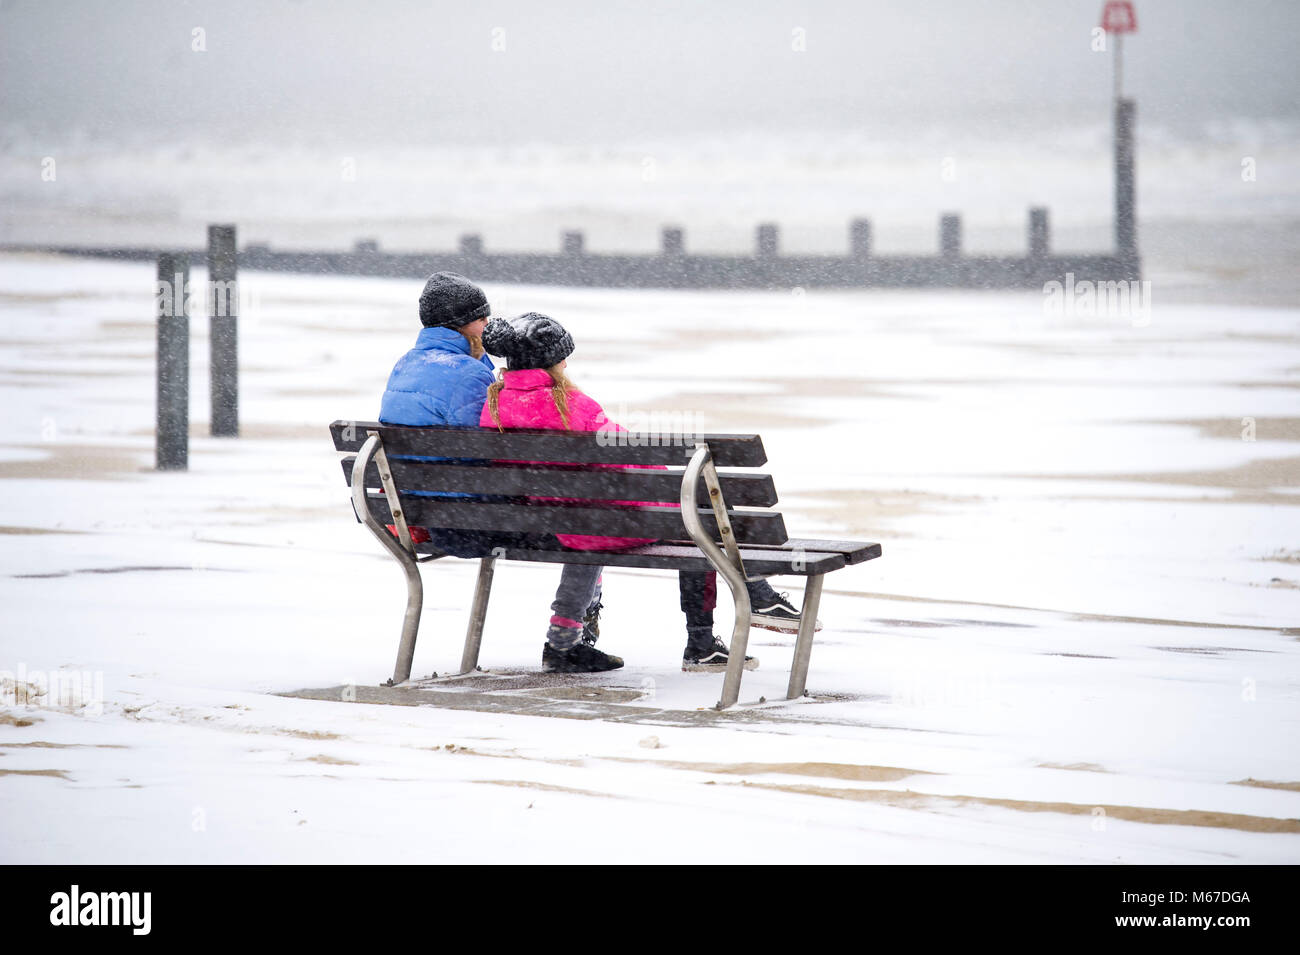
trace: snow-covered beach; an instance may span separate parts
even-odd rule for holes
[[[717,700],[720,676],[681,673],[682,620],[669,573],[608,571],[602,643],[628,660],[625,670],[572,683],[627,688],[624,718],[592,718],[580,700],[545,703],[548,715],[310,700],[276,695],[306,688],[377,685],[390,672],[404,596],[400,573],[353,518],[326,425],[335,418],[372,418],[391,363],[414,339],[416,282],[245,274],[241,343],[241,438],[207,438],[206,320],[193,319],[190,471],[153,472],[152,267],[11,254],[0,258],[0,384],[8,427],[0,453],[4,706],[0,711],[0,858],[6,862],[465,861],[716,861],[725,851],[713,841],[687,837],[699,819],[724,815],[750,836],[724,853],[738,861],[1235,863],[1300,861],[1300,415],[1300,308],[1165,301],[1158,283],[1149,315],[1056,314],[1039,293],[633,292],[502,286],[488,288],[497,315],[538,308],[563,320],[579,343],[569,370],[616,417],[692,421],[706,430],[762,433],[791,532],[880,540],[885,556],[828,577],[805,702],[754,704],[782,699],[792,641],[756,630],[749,645],[763,665],[744,679],[742,717],[692,720]],[[536,670],[555,567],[508,564],[499,569],[481,660],[488,670]],[[475,565],[457,561],[426,566],[426,607],[415,672],[446,672],[457,663]],[[20,704],[10,684],[40,685],[61,672],[77,698]],[[611,837],[576,841],[566,823],[577,813]]]

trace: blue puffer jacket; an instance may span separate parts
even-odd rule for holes
[[[379,419],[380,423],[415,426],[442,425],[477,427],[488,387],[493,381],[493,364],[487,354],[478,359],[471,358],[469,341],[457,331],[442,326],[421,329],[415,346],[398,361],[390,376],[382,400]]]
[[[477,360],[471,356],[469,342],[457,331],[444,327],[430,327],[421,329],[415,346],[397,362],[390,376],[381,402],[380,423],[414,426],[440,425],[478,427],[488,387],[494,380],[491,359],[486,355]],[[455,492],[413,492],[408,493],[422,497],[466,498],[474,495]],[[399,456],[428,461],[448,460],[437,457]],[[476,553],[462,555],[453,547],[444,547],[458,556],[482,556]]]

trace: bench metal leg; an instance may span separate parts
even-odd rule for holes
[[[461,663],[461,673],[473,672],[478,663],[483,629],[494,573],[495,557],[485,557],[481,559]]]
[[[751,608],[748,591],[744,584],[744,576],[727,565],[718,567],[719,572],[723,573],[732,591],[736,614],[729,650],[729,658],[719,708],[724,709],[735,704],[738,700],[751,621]]]
[[[395,669],[390,685],[402,683],[409,679],[422,610],[423,587],[418,565],[401,510],[400,499],[392,483],[379,434],[371,432],[355,458],[352,475],[352,502],[357,515],[380,543],[403,566],[407,587],[407,600]],[[365,472],[370,462],[377,457],[381,460],[381,480],[384,484],[390,510],[404,535],[401,543],[372,514],[366,492]]]
[[[738,699],[751,620],[751,609],[744,567],[707,443],[698,442],[683,476],[680,499],[681,513],[685,528],[710,563],[729,585],[735,604],[736,616],[729,651],[729,660],[718,710],[735,705]],[[714,515],[725,550],[712,540],[704,528],[697,509],[697,487],[701,478],[705,481]]]
[[[815,575],[808,577],[801,612],[801,616],[786,699],[796,699],[804,694],[822,588],[824,575]]]
[[[403,563],[407,582],[408,596],[395,668],[391,684],[401,684],[410,678],[422,609],[422,582],[416,561],[402,549],[398,547],[399,555],[398,559]]]

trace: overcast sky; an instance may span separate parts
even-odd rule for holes
[[[207,133],[268,142],[313,142],[363,135],[385,141],[472,143],[544,139],[585,143],[679,136],[736,128],[841,129],[1096,119],[1110,93],[1111,58],[1089,50],[1102,0],[901,0],[897,2],[733,0],[685,2],[444,2],[281,0],[0,0],[0,124],[52,136],[83,132],[161,138]],[[1289,0],[1136,0],[1140,32],[1125,42],[1126,87],[1137,97],[1145,122],[1194,128],[1212,119],[1300,116],[1300,4]],[[192,51],[194,29],[203,29],[206,52]],[[804,52],[796,51],[796,28],[803,29]]]

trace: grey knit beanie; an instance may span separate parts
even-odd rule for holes
[[[507,370],[521,370],[551,367],[568,357],[575,349],[573,339],[559,322],[543,314],[531,312],[512,319],[492,319],[485,328],[482,337],[483,348],[490,354],[507,359]]]
[[[490,314],[490,307],[483,290],[461,274],[442,270],[430,276],[419,299],[419,314],[422,325],[426,327],[445,327],[456,329]]]

